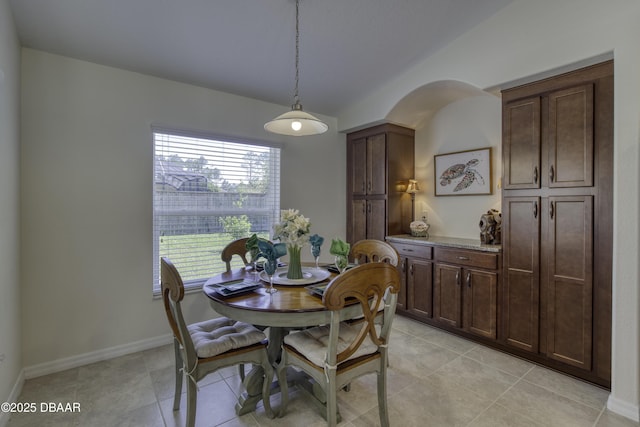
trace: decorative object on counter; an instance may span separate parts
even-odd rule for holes
[[[286,245],[289,255],[289,268],[287,274],[287,279],[299,279],[303,278],[300,255],[301,248],[309,241],[310,226],[311,226],[309,219],[300,214],[298,210],[290,209],[281,211],[281,221],[274,226],[274,239],[278,240]]]
[[[479,223],[480,231],[480,239],[483,244],[501,244],[501,224],[502,220],[500,212],[494,209],[491,209],[482,215]]]
[[[328,130],[328,125],[312,115],[303,111],[302,106],[299,101],[299,95],[298,91],[299,81],[299,0],[296,0],[295,55],[295,76],[294,103],[291,110],[275,118],[264,125],[264,129],[273,133],[294,136],[301,136],[321,134]]]
[[[311,253],[315,261],[315,266],[317,270],[319,267],[319,259],[321,251],[321,246],[325,239],[317,234],[313,234],[315,235],[310,236],[309,240],[311,247]]]
[[[350,244],[339,239],[332,239],[330,250],[330,254],[335,255],[335,264],[340,274],[344,272],[348,266],[348,257],[350,250]]]
[[[491,177],[491,147],[481,149],[444,154],[434,156],[435,172],[435,196],[492,194]]]
[[[430,227],[431,226],[423,221],[414,221],[410,223],[411,236],[416,237],[427,237],[429,236],[428,231]]]
[[[412,222],[415,218],[415,194],[419,191],[420,191],[417,180],[413,179],[409,179],[409,182],[407,186],[406,193],[409,193],[411,196],[411,204],[412,202],[411,211],[411,220]]]
[[[278,266],[278,258],[285,255],[287,252],[287,246],[283,243],[274,244],[264,239],[259,239],[257,244],[260,251],[259,256],[265,258],[264,271],[269,277],[269,281],[270,285],[266,292],[271,293],[277,292],[277,289],[273,288],[273,278]]]

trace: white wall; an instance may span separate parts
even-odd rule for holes
[[[614,144],[614,239],[612,389],[609,407],[631,418],[638,419],[639,396],[639,280],[640,233],[638,227],[640,196],[638,189],[640,165],[640,50],[637,45],[640,38],[640,3],[635,0],[588,1],[580,0],[517,0],[485,22],[468,32],[440,51],[368,96],[345,109],[339,116],[340,129],[352,129],[383,120],[406,95],[431,82],[453,80],[467,83],[482,89],[501,87],[576,63],[605,55],[611,56],[615,59]]]
[[[11,12],[7,0],[0,0],[0,270],[1,274],[0,281],[0,401],[5,401],[18,396],[14,395],[19,391],[22,366],[20,307],[20,264],[19,253],[20,243],[19,236],[20,224],[19,205],[20,199],[19,166],[20,162],[19,149],[19,121],[20,51]],[[0,413],[0,425],[2,425],[5,414]]]
[[[416,218],[420,218],[426,209],[428,222],[431,226],[429,233],[433,236],[441,236],[479,239],[480,230],[478,225],[481,215],[491,208],[500,210],[501,200],[501,191],[497,186],[502,171],[501,162],[501,103],[499,98],[491,95],[485,95],[466,98],[453,102],[438,110],[430,121],[416,130],[415,161],[416,178],[422,186],[423,191],[416,195]],[[479,149],[491,147],[491,154],[493,185],[492,195],[461,196],[434,196],[434,155],[462,151]]]
[[[23,48],[22,53],[22,268],[24,365],[28,368],[57,361],[168,334],[169,330],[161,302],[152,298],[152,201],[153,157],[150,125],[155,124],[245,138],[282,142],[282,207],[299,209],[313,221],[313,231],[326,236],[345,235],[345,136],[336,132],[336,119],[324,117],[331,129],[324,135],[299,139],[272,135],[263,130],[263,123],[288,109],[280,106]],[[213,315],[203,294],[197,293],[185,297],[190,322]]]

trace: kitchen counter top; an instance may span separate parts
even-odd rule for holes
[[[463,249],[479,250],[479,251],[499,253],[502,249],[501,245],[487,244],[481,243],[479,239],[470,239],[438,236],[420,237],[415,237],[408,234],[402,234],[400,235],[396,235],[386,236],[386,240],[390,242],[407,243],[442,246]]]

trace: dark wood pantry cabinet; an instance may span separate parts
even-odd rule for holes
[[[504,277],[502,292],[502,342],[518,354],[527,355],[542,363],[605,386],[610,386],[611,354],[612,195],[613,107],[613,65],[611,61],[502,92],[503,108],[503,190],[502,194]]]
[[[391,124],[385,124],[347,134],[347,242],[354,243],[365,238],[383,240],[390,234],[397,234],[407,231],[411,220],[411,201],[409,195],[404,192],[404,185],[414,177],[414,130]]]

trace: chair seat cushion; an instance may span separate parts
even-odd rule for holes
[[[323,368],[328,348],[330,328],[328,325],[324,325],[303,330],[291,333],[284,338],[284,343],[292,347],[316,365]],[[358,324],[354,326],[344,322],[340,324],[337,354],[346,349],[349,345],[354,340],[362,325]],[[363,342],[353,355],[346,360],[348,360],[375,353],[378,349],[368,335]]]
[[[225,317],[221,317],[189,325],[188,328],[190,334],[198,357],[203,358],[211,357],[232,350],[252,345],[260,342],[266,339],[266,335],[261,331],[249,324],[236,321]]]

